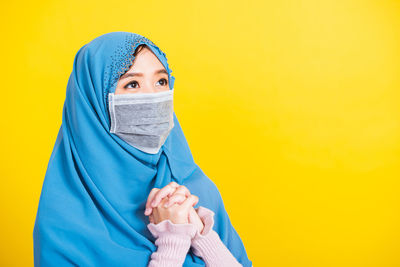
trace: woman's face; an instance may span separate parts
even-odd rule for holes
[[[166,91],[170,89],[169,87],[168,74],[161,62],[159,60],[147,46],[144,46],[139,52],[136,56],[131,67],[125,74],[121,76],[118,82],[116,87],[115,94],[145,93],[154,93],[162,91]]]

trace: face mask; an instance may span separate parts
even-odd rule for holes
[[[109,93],[108,98],[111,123],[110,132],[115,134],[134,147],[147,153],[153,154],[157,154],[167,138],[174,125],[173,116],[173,89],[155,93],[139,93],[119,94]]]

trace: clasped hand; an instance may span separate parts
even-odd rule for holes
[[[161,189],[157,188],[153,188],[150,192],[146,204],[146,208],[144,214],[149,217],[149,221],[152,223],[157,224],[162,221],[169,219],[172,223],[179,224],[191,223],[196,226],[200,233],[202,232],[204,225],[200,217],[198,216],[197,211],[194,207],[198,202],[198,197],[191,194],[189,190],[185,186],[177,184],[176,182],[172,182]]]

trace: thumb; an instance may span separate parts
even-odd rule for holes
[[[196,221],[196,215],[195,217],[196,213],[195,215],[196,212],[194,208],[191,208],[189,212],[189,223],[194,224]]]

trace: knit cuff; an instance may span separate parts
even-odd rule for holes
[[[207,266],[227,266],[231,267],[242,266],[231,253],[221,240],[217,232],[213,231],[214,219],[214,212],[204,207],[200,206],[197,210],[198,215],[202,220],[204,224],[204,227],[201,233],[197,230],[191,244],[193,252],[196,256],[203,258]]]
[[[191,239],[193,238],[197,230],[194,225],[190,223],[178,224],[173,223],[171,220],[167,219],[162,221],[157,224],[151,223],[148,224],[147,227],[154,237],[154,238],[158,238],[159,236],[171,234],[175,236],[176,235],[183,236],[187,236]]]
[[[187,253],[190,249],[191,241],[197,230],[194,225],[188,223],[184,224],[175,224],[169,220],[164,220],[157,224],[151,223],[148,224],[147,227],[154,237],[158,239],[155,240],[155,244],[157,247],[157,251],[151,254],[151,260],[148,265],[149,267],[172,266],[182,266],[185,260]]]
[[[211,210],[202,206],[199,206],[196,210],[198,215],[201,219],[203,221],[204,227],[201,233],[198,232],[200,231],[197,231],[195,237],[193,238],[200,238],[205,236],[213,229],[214,223],[214,215],[215,213]]]

